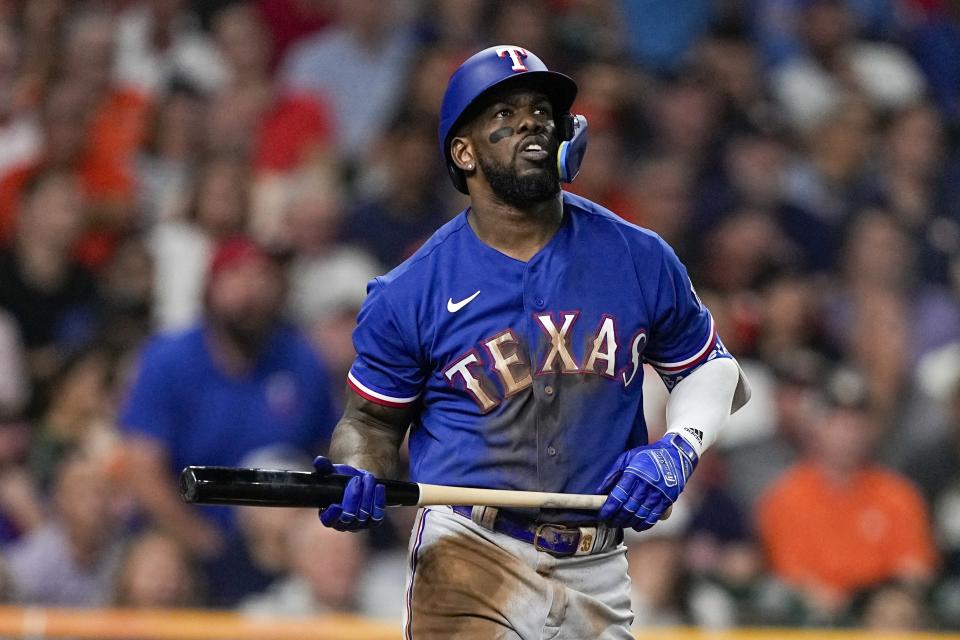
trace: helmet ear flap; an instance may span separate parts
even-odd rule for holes
[[[558,118],[557,130],[561,140],[557,156],[558,172],[561,180],[566,183],[572,183],[578,174],[587,146],[587,121],[584,115],[566,114]]]
[[[575,122],[575,116],[569,113],[567,113],[560,116],[556,119],[556,129],[560,142],[568,141],[571,140],[574,134]]]

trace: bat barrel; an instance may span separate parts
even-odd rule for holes
[[[309,472],[204,466],[189,466],[182,471],[179,481],[180,492],[184,500],[189,503],[204,504],[318,508],[342,501],[344,488],[352,476],[336,474],[324,475]],[[416,484],[388,480],[380,482],[386,486],[387,505],[392,506],[416,504],[419,497],[419,489]]]

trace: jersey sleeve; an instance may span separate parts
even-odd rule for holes
[[[353,338],[356,356],[348,375],[348,383],[352,390],[364,398],[378,404],[391,407],[406,407],[417,401],[425,382],[425,374],[417,355],[418,351],[409,344],[409,339],[415,332],[413,326],[405,333],[386,295],[386,291],[378,278],[368,284],[368,295],[361,308]]]
[[[645,359],[657,372],[664,381],[668,389],[672,389],[677,383],[703,363],[716,357],[730,357],[719,340],[713,318],[696,293],[685,268],[672,249],[661,240],[662,258],[652,314],[652,325],[650,331],[650,341],[645,352]]]

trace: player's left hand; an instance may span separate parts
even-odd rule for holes
[[[693,447],[678,434],[670,433],[654,443],[629,450],[621,454],[598,489],[598,493],[610,493],[599,513],[599,519],[610,525],[643,531],[652,527],[678,498],[698,462],[699,457]]]
[[[323,525],[341,531],[358,531],[377,526],[382,522],[384,516],[386,497],[385,485],[377,483],[375,476],[368,471],[343,464],[334,464],[325,456],[318,456],[314,461],[314,471],[322,475],[337,474],[354,476],[346,484],[342,501],[321,509],[319,516]]]

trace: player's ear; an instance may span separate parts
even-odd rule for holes
[[[462,136],[456,136],[451,141],[451,159],[458,168],[466,173],[472,173],[476,168],[477,163],[476,156],[472,143],[468,137]]]

